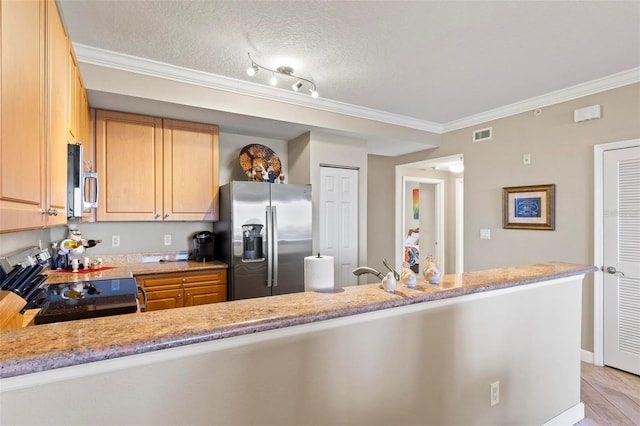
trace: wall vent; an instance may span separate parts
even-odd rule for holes
[[[492,139],[492,127],[476,130],[473,133],[473,142],[479,142],[488,140]]]

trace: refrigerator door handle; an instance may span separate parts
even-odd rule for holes
[[[265,231],[267,251],[266,258],[267,256],[267,279],[266,283],[267,287],[272,287],[272,283],[273,271],[272,262],[273,257],[272,252],[272,239],[271,230],[272,226],[271,221],[271,207],[266,205],[265,221],[266,227]]]
[[[273,285],[274,287],[278,285],[278,248],[279,244],[277,230],[277,211],[275,206],[271,207],[272,224],[272,244],[273,248],[272,252],[273,276]]]

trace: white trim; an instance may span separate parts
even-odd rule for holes
[[[584,362],[592,364],[594,363],[594,353],[583,349],[581,351],[581,361]]]
[[[266,85],[230,78],[143,58],[89,46],[73,42],[78,62],[101,66],[220,90],[308,107],[425,131],[440,134],[502,118],[631,84],[640,82],[640,67],[635,68],[598,79],[487,111],[443,124],[428,121],[322,98],[314,99],[307,95],[271,87]]]
[[[449,122],[443,125],[443,133],[472,126],[548,106],[579,98],[597,93],[640,82],[640,67],[632,69],[556,91],[515,103]]]
[[[464,272],[464,178],[457,178],[455,182],[456,182],[456,235],[456,273],[460,274]]]
[[[545,426],[562,426],[573,425],[577,423],[585,418],[584,411],[584,404],[581,402],[574,406],[557,416],[542,425]]]
[[[633,147],[640,146],[640,139],[634,139],[598,145],[594,145],[594,264],[599,270],[594,273],[594,342],[593,363],[598,366],[604,366],[603,304],[603,278],[602,274],[603,262],[603,182],[603,157],[605,151],[628,148]]]
[[[251,96],[333,112],[360,118],[368,119],[439,134],[443,132],[441,124],[436,123],[396,114],[322,98],[313,99],[308,95],[252,82],[231,78],[161,62],[80,44],[73,43],[77,59],[80,62],[169,80]]]

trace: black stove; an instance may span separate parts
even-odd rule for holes
[[[99,280],[53,284],[46,286],[47,300],[43,303],[40,311],[34,318],[34,324],[42,324],[114,315],[138,312],[138,288],[135,278],[130,278]]]

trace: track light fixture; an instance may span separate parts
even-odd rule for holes
[[[293,68],[286,66],[281,66],[274,70],[263,66],[254,61],[249,52],[248,54],[250,61],[251,59],[251,64],[247,71],[247,76],[253,76],[261,69],[265,70],[272,73],[272,77],[270,79],[270,84],[274,86],[278,84],[276,74],[282,75],[296,79],[296,82],[291,86],[294,91],[298,92],[303,86],[305,82],[312,87],[309,88],[310,95],[315,99],[319,97],[319,95],[315,83],[309,79],[295,75]]]

